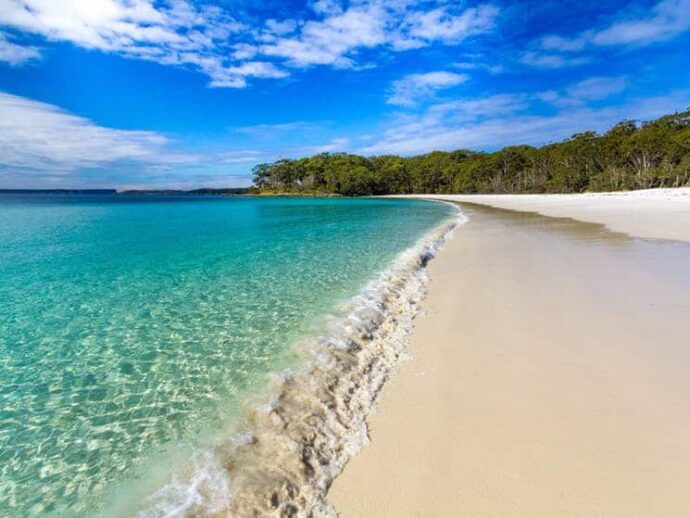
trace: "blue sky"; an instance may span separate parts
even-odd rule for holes
[[[409,155],[440,149],[490,150],[513,144],[539,144],[556,141],[583,130],[603,130],[623,119],[645,120],[690,107],[690,0],[481,2],[384,0],[339,2],[335,0],[299,1],[79,0],[0,0],[0,188],[248,186],[253,164],[325,151]]]

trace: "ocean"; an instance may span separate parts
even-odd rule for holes
[[[288,430],[287,417],[275,418],[283,384],[314,386],[310,362],[321,361],[320,371],[342,368],[341,360],[321,360],[325,350],[360,354],[361,346],[335,344],[355,325],[358,343],[378,333],[379,317],[362,317],[364,309],[383,315],[390,293],[380,283],[396,285],[395,298],[406,287],[406,276],[389,272],[404,259],[422,267],[425,260],[420,243],[457,217],[453,207],[433,202],[388,199],[284,198],[128,195],[4,194],[0,196],[0,514],[10,516],[173,516],[188,513],[207,514],[235,504],[240,491],[253,491],[247,464],[256,462],[257,427],[263,418],[278,430]],[[371,328],[356,319],[378,322]],[[304,479],[317,480],[312,469]]]

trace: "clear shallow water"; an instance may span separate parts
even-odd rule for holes
[[[354,294],[399,253],[452,214],[452,208],[439,204],[406,200],[211,198],[168,198],[113,196],[0,195],[0,514],[87,514],[102,511],[105,495],[119,481],[145,477],[151,459],[171,444],[199,442],[210,433],[226,430],[239,418],[243,399],[266,386],[266,373],[284,370],[296,361],[291,346],[341,301]]]

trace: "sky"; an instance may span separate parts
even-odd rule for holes
[[[251,168],[258,163],[325,152],[412,155],[437,150],[469,149],[491,151],[508,145],[553,143],[585,130],[603,131],[623,119],[648,120],[690,107],[690,0],[624,1],[615,0],[509,1],[307,0],[0,0],[0,188],[162,188],[237,187],[251,184]]]

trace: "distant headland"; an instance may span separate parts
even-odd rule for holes
[[[161,195],[243,195],[248,193],[250,189],[246,187],[244,188],[201,188],[190,190],[184,190],[166,189],[158,190],[154,189],[128,190],[122,191],[122,194],[138,194]]]
[[[0,189],[0,194],[61,194],[112,195],[116,194],[133,195],[241,195],[248,194],[250,188],[198,188],[200,189],[186,190],[165,189],[159,190],[154,189],[130,190],[119,191],[116,189]]]
[[[0,189],[0,194],[30,194],[34,193],[37,194],[117,194],[117,189]]]

